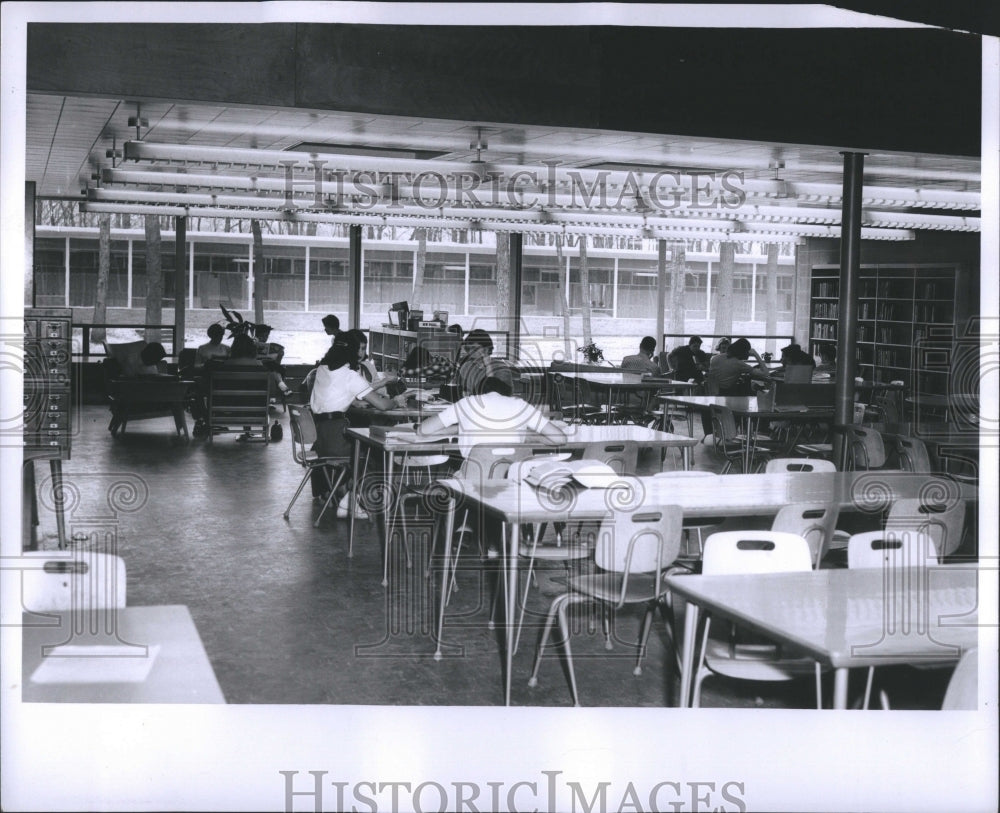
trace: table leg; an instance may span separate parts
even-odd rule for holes
[[[351,474],[352,478],[352,482],[350,504],[349,531],[349,542],[348,557],[352,559],[353,553],[353,544],[355,528],[355,517],[354,506],[357,506],[359,478],[360,442],[355,438],[353,445],[353,454]]]
[[[393,494],[394,472],[394,456],[391,450],[386,449],[384,459],[385,484],[383,504],[383,523],[384,571],[382,584],[383,588],[388,586],[388,570],[390,538],[390,513],[394,507],[389,504]]]
[[[693,451],[691,446],[686,445],[681,447],[682,459],[682,467],[684,471],[690,471],[692,468],[692,461]]]
[[[678,705],[682,708],[688,708],[691,704],[691,692],[694,672],[695,640],[697,636],[698,618],[699,609],[697,605],[690,603],[685,604],[685,622],[684,637],[682,643],[682,661],[680,695]]]
[[[60,550],[65,549],[67,544],[65,522],[65,497],[63,487],[62,460],[54,457],[50,462],[50,470],[52,478],[52,482],[57,529],[58,546]]]
[[[505,636],[504,640],[505,654],[505,705],[509,707],[511,688],[512,674],[514,619],[516,612],[518,585],[519,535],[519,523],[514,522],[510,524],[509,541],[509,548],[507,552],[507,582],[505,586]]]
[[[689,437],[694,437],[694,412],[689,406],[686,410],[686,414],[689,431]]]
[[[754,443],[754,438],[756,423],[755,418],[748,414],[744,419],[744,432],[745,436],[744,451],[744,473],[749,474],[751,463],[753,459]]]
[[[837,710],[843,710],[847,708],[848,685],[848,678],[849,670],[846,668],[836,668],[834,674],[834,683],[833,708]]]
[[[444,554],[442,573],[441,592],[436,650],[434,654],[434,660],[442,660],[441,646],[443,633],[443,621],[446,601],[450,579],[451,559],[450,555],[454,525],[454,518],[457,505],[456,501],[453,497],[449,499],[448,506],[446,510],[444,536],[443,542]]]

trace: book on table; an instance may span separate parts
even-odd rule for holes
[[[517,475],[521,481],[539,489],[551,491],[559,490],[572,486],[588,488],[606,488],[623,479],[607,464],[599,460],[584,459],[580,460],[546,460],[529,465],[534,461],[523,462]]]

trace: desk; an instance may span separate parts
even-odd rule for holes
[[[756,396],[676,396],[669,395],[659,397],[663,402],[685,406],[689,409],[689,432],[693,435],[693,421],[690,411],[707,412],[714,405],[731,408],[735,419],[743,423],[743,433],[747,439],[744,451],[744,471],[749,471],[754,449],[753,443],[760,420],[776,420],[794,422],[807,422],[819,420],[832,421],[834,414],[834,407],[812,408],[806,411],[785,411],[761,407]]]
[[[516,606],[520,525],[546,522],[599,521],[614,511],[634,511],[644,506],[680,505],[686,518],[705,516],[770,516],[786,505],[814,502],[833,502],[842,510],[876,511],[886,509],[892,501],[930,493],[948,495],[945,499],[976,500],[977,489],[942,477],[894,472],[785,473],[727,475],[719,487],[709,487],[703,478],[623,477],[620,487],[605,489],[581,489],[550,497],[529,486],[503,480],[480,482],[449,479],[438,482],[450,492],[450,506],[445,515],[446,539],[452,538],[455,509],[459,500],[465,500],[507,525],[507,573],[505,603],[505,700],[509,706],[512,656],[513,611]],[[436,658],[441,658],[445,589],[450,573],[450,545],[445,546]]]
[[[683,468],[688,471],[691,467],[692,449],[698,442],[692,438],[633,425],[617,426],[570,425],[563,427],[567,437],[566,443],[552,444],[530,430],[525,445],[545,453],[579,450],[592,443],[635,442],[645,447],[664,449],[677,448],[681,449]],[[457,454],[457,436],[442,439],[417,442],[401,440],[392,436],[372,436],[369,428],[349,428],[346,434],[354,443],[353,471],[357,474],[360,461],[360,446],[364,446],[383,455],[384,484],[394,483],[395,455],[422,454]],[[348,557],[353,554],[354,518],[352,513],[350,523]],[[386,518],[391,506],[385,505],[383,515],[383,532],[388,533]],[[353,491],[356,500],[359,477],[355,475]],[[385,486],[382,493],[391,494],[391,488]]]
[[[880,568],[819,570],[807,572],[721,576],[677,575],[666,577],[672,593],[688,601],[682,659],[681,705],[689,706],[696,656],[699,608],[759,633],[776,642],[795,646],[819,662],[835,669],[833,708],[846,709],[848,669],[899,664],[932,664],[957,662],[964,651],[977,645],[977,570],[972,566],[907,567],[889,575]]]
[[[606,407],[605,414],[607,422],[611,422],[612,405],[616,394],[660,392],[666,390],[688,391],[698,385],[687,381],[675,381],[663,378],[644,377],[638,373],[618,372],[609,373],[587,372],[562,372],[558,374],[568,379],[586,382],[596,393],[606,393]]]
[[[126,703],[225,703],[224,697],[187,606],[164,606],[138,606],[98,611],[102,625],[107,618],[118,635],[94,636],[87,634],[73,634],[72,623],[81,621],[67,613],[25,614],[23,622],[22,701],[27,702]],[[43,661],[43,648],[63,644],[82,647],[116,645],[116,656],[60,658],[47,682],[32,681],[32,676]],[[130,682],[108,678],[109,662],[122,652],[126,653],[118,678],[136,670],[149,669],[144,680]],[[145,663],[151,654],[154,659],[151,666]]]

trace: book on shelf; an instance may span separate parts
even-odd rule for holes
[[[572,460],[554,460],[551,459],[529,465],[535,461],[525,461],[515,476],[521,481],[543,491],[557,491],[573,486],[588,488],[605,488],[623,479],[617,472],[606,463],[594,459]]]

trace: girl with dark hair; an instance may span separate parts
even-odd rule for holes
[[[320,457],[350,457],[351,443],[344,434],[349,425],[347,411],[356,399],[364,401],[382,412],[398,405],[393,400],[377,393],[360,373],[360,342],[348,332],[339,335],[317,368],[310,401],[310,406],[316,427],[317,439],[313,447]],[[314,470],[311,481],[314,498],[325,500],[328,484],[322,471]],[[339,517],[347,517],[350,488],[342,495],[337,512]],[[361,518],[368,516],[356,506],[355,516]]]

